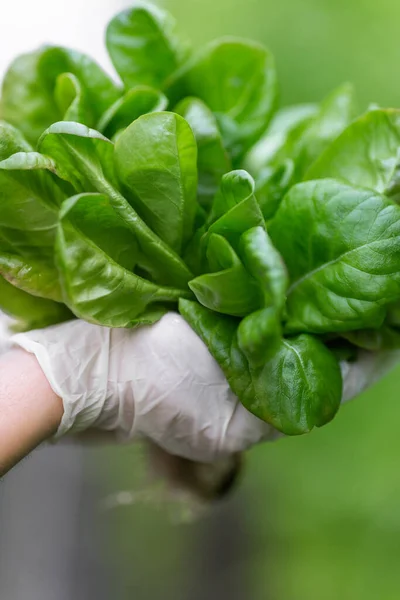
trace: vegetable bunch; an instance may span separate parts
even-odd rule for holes
[[[174,20],[160,8],[137,2],[132,9],[115,16],[107,28],[107,48],[122,83],[116,84],[93,60],[77,52],[59,47],[45,47],[16,59],[5,76],[1,99],[0,148],[0,308],[14,316],[23,328],[41,327],[75,317],[109,327],[133,327],[157,321],[167,311],[177,308],[206,344],[222,368],[235,394],[250,411],[286,434],[300,434],[331,421],[339,406],[343,389],[338,358],[352,356],[360,347],[371,351],[399,346],[400,336],[400,210],[396,203],[400,189],[400,111],[372,108],[357,118],[353,90],[346,84],[318,105],[304,105],[277,111],[277,79],[272,55],[259,43],[227,37],[194,52],[177,31]]]

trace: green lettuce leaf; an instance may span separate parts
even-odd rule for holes
[[[250,363],[239,346],[237,333],[238,323],[235,318],[218,315],[194,302],[180,300],[180,312],[208,347],[211,353],[220,365],[233,391],[237,395],[248,410],[287,435],[296,435],[308,432],[327,423],[335,416],[340,404],[342,392],[342,382],[339,364],[334,356],[321,341],[311,335],[304,335],[282,340],[274,355],[261,366],[257,363]]]
[[[188,54],[188,44],[178,35],[175,21],[167,12],[153,4],[137,1],[133,7],[122,12],[112,19],[107,28],[106,41],[109,54],[116,69],[125,85],[128,89],[138,85],[146,85],[156,88],[162,88],[168,78],[180,65],[186,58]]]
[[[17,320],[19,330],[28,330],[42,328],[71,319],[73,316],[66,307],[62,304],[34,296],[22,290],[15,287],[0,275],[0,310]]]
[[[90,322],[112,327],[129,327],[136,326],[141,315],[148,309],[155,310],[151,305],[165,302],[176,303],[179,298],[190,295],[185,289],[163,288],[137,275],[133,271],[137,250],[137,246],[129,228],[114,210],[107,196],[96,194],[81,194],[65,202],[62,209],[56,244],[57,263],[61,278],[65,301],[75,315]]]
[[[115,102],[104,114],[100,120],[97,129],[107,137],[111,139],[125,129],[134,121],[141,116],[148,113],[163,111],[167,108],[168,102],[166,96],[156,89],[146,86],[136,86]]]
[[[400,208],[385,197],[369,190],[352,187],[334,180],[316,180],[295,185],[287,194],[269,228],[271,239],[284,259],[290,275],[291,283],[287,294],[286,319],[285,331],[292,334],[303,332],[320,333],[337,332],[380,327],[385,317],[387,306],[400,298]]]
[[[225,146],[231,155],[235,165],[266,130],[275,108],[277,95],[277,86],[274,60],[270,52],[258,43],[236,38],[225,38],[209,44],[185,64],[170,80],[167,92],[173,102],[188,96],[193,96],[203,100],[216,115],[222,134]]]
[[[305,176],[306,179],[335,178],[352,185],[368,188],[380,193],[395,195],[397,186],[400,144],[400,111],[393,109],[376,109],[368,112],[355,121],[333,142],[310,168]]]
[[[144,115],[131,124],[117,140],[115,150],[115,165],[119,180],[131,204],[150,227],[169,247],[179,254],[192,235],[197,207],[197,149],[192,130],[183,118],[173,113],[164,112]]]
[[[58,176],[70,182],[77,193],[96,192],[109,196],[113,208],[130,228],[134,236],[139,249],[138,263],[149,275],[154,282],[164,285],[185,286],[192,277],[191,272],[177,254],[154,233],[131,206],[123,195],[119,191],[117,186],[114,165],[114,147],[113,143],[96,131],[75,123],[60,122],[55,124],[44,133],[39,142],[39,149],[54,160]]]
[[[93,120],[83,123],[89,126],[94,126],[98,118],[122,95],[118,88],[99,66],[87,56],[75,51],[59,47],[43,47],[34,52],[20,56],[11,65],[4,78],[1,95],[0,116],[13,125],[19,127],[30,143],[35,144],[43,131],[56,121],[63,120],[73,104],[81,105],[80,94],[84,94],[93,114]],[[69,74],[69,82],[58,79],[62,74]],[[70,87],[68,95],[69,100],[65,102],[66,86]],[[89,116],[85,109],[79,114]],[[63,99],[60,107],[60,95]],[[71,90],[71,82],[74,89]]]
[[[196,140],[198,151],[198,157],[197,164],[199,181],[198,184],[198,202],[208,210],[221,183],[222,176],[231,170],[231,164],[229,156],[224,147],[221,135],[216,118],[210,109],[200,100],[196,98],[186,98],[175,107],[175,112],[183,116],[192,129]]]

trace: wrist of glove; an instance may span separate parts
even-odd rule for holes
[[[108,329],[77,320],[46,329],[17,335],[12,338],[12,343],[35,355],[54,392],[63,399],[64,415],[57,436],[93,429],[115,432],[120,442],[149,439],[169,453],[200,462],[212,462],[219,458],[244,451],[258,442],[277,438],[280,434],[270,426],[249,413],[234,396],[220,368],[203,343],[179,315],[170,312],[154,325],[133,330]],[[353,398],[381,377],[400,361],[400,351],[376,354],[362,353],[356,364],[342,363],[344,386],[343,402]]]

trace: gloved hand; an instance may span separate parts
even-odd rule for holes
[[[271,428],[248,412],[234,396],[220,368],[205,346],[182,317],[171,312],[154,325],[133,330],[111,329],[94,325],[78,320],[48,328],[14,336],[12,343],[35,355],[53,390],[63,401],[65,414],[56,437],[92,429],[97,429],[116,432],[118,441],[125,442],[148,438],[168,452],[199,462],[211,462],[216,459],[245,449],[274,433]]]
[[[207,462],[242,451],[263,440],[273,439],[279,435],[274,429],[251,414],[242,406],[231,391],[220,368],[203,343],[179,314],[170,313],[155,325],[132,330],[112,330],[76,320],[46,329],[13,336],[12,342],[36,356],[52,388],[63,399],[64,415],[57,436],[93,428],[115,432],[120,442],[148,438],[168,452],[196,461]],[[400,361],[400,351],[375,354],[363,353],[356,364],[343,363],[344,389],[343,402],[353,398],[381,377]]]

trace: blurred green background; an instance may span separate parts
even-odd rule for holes
[[[399,105],[398,68],[400,53],[398,22],[400,15],[400,4],[395,0],[290,0],[248,0],[244,2],[237,0],[165,0],[158,2],[170,10],[178,19],[183,31],[187,32],[195,43],[199,44],[221,35],[236,35],[253,38],[266,44],[275,55],[281,87],[281,99],[283,104],[319,100],[331,89],[341,82],[350,81],[356,85],[361,103],[376,102],[383,105]]]
[[[164,513],[142,505],[117,509],[107,514],[105,535],[113,536],[109,554],[122,583],[115,598],[188,599],[203,598],[265,600],[398,600],[400,593],[400,573],[397,566],[400,555],[400,478],[398,464],[400,457],[400,405],[398,392],[399,370],[342,410],[331,425],[306,437],[284,440],[257,448],[250,453],[245,481],[233,500],[197,525],[179,526],[171,524]],[[235,0],[165,0],[162,4],[171,10],[196,45],[215,37],[228,34],[254,38],[265,43],[275,54],[280,79],[282,104],[319,100],[341,82],[350,81],[356,85],[361,108],[373,102],[386,106],[400,106],[398,78],[400,51],[398,28],[400,4],[397,0],[249,0],[242,2]],[[104,463],[115,490],[127,488],[127,473],[133,472],[137,463],[133,449],[105,453]]]

